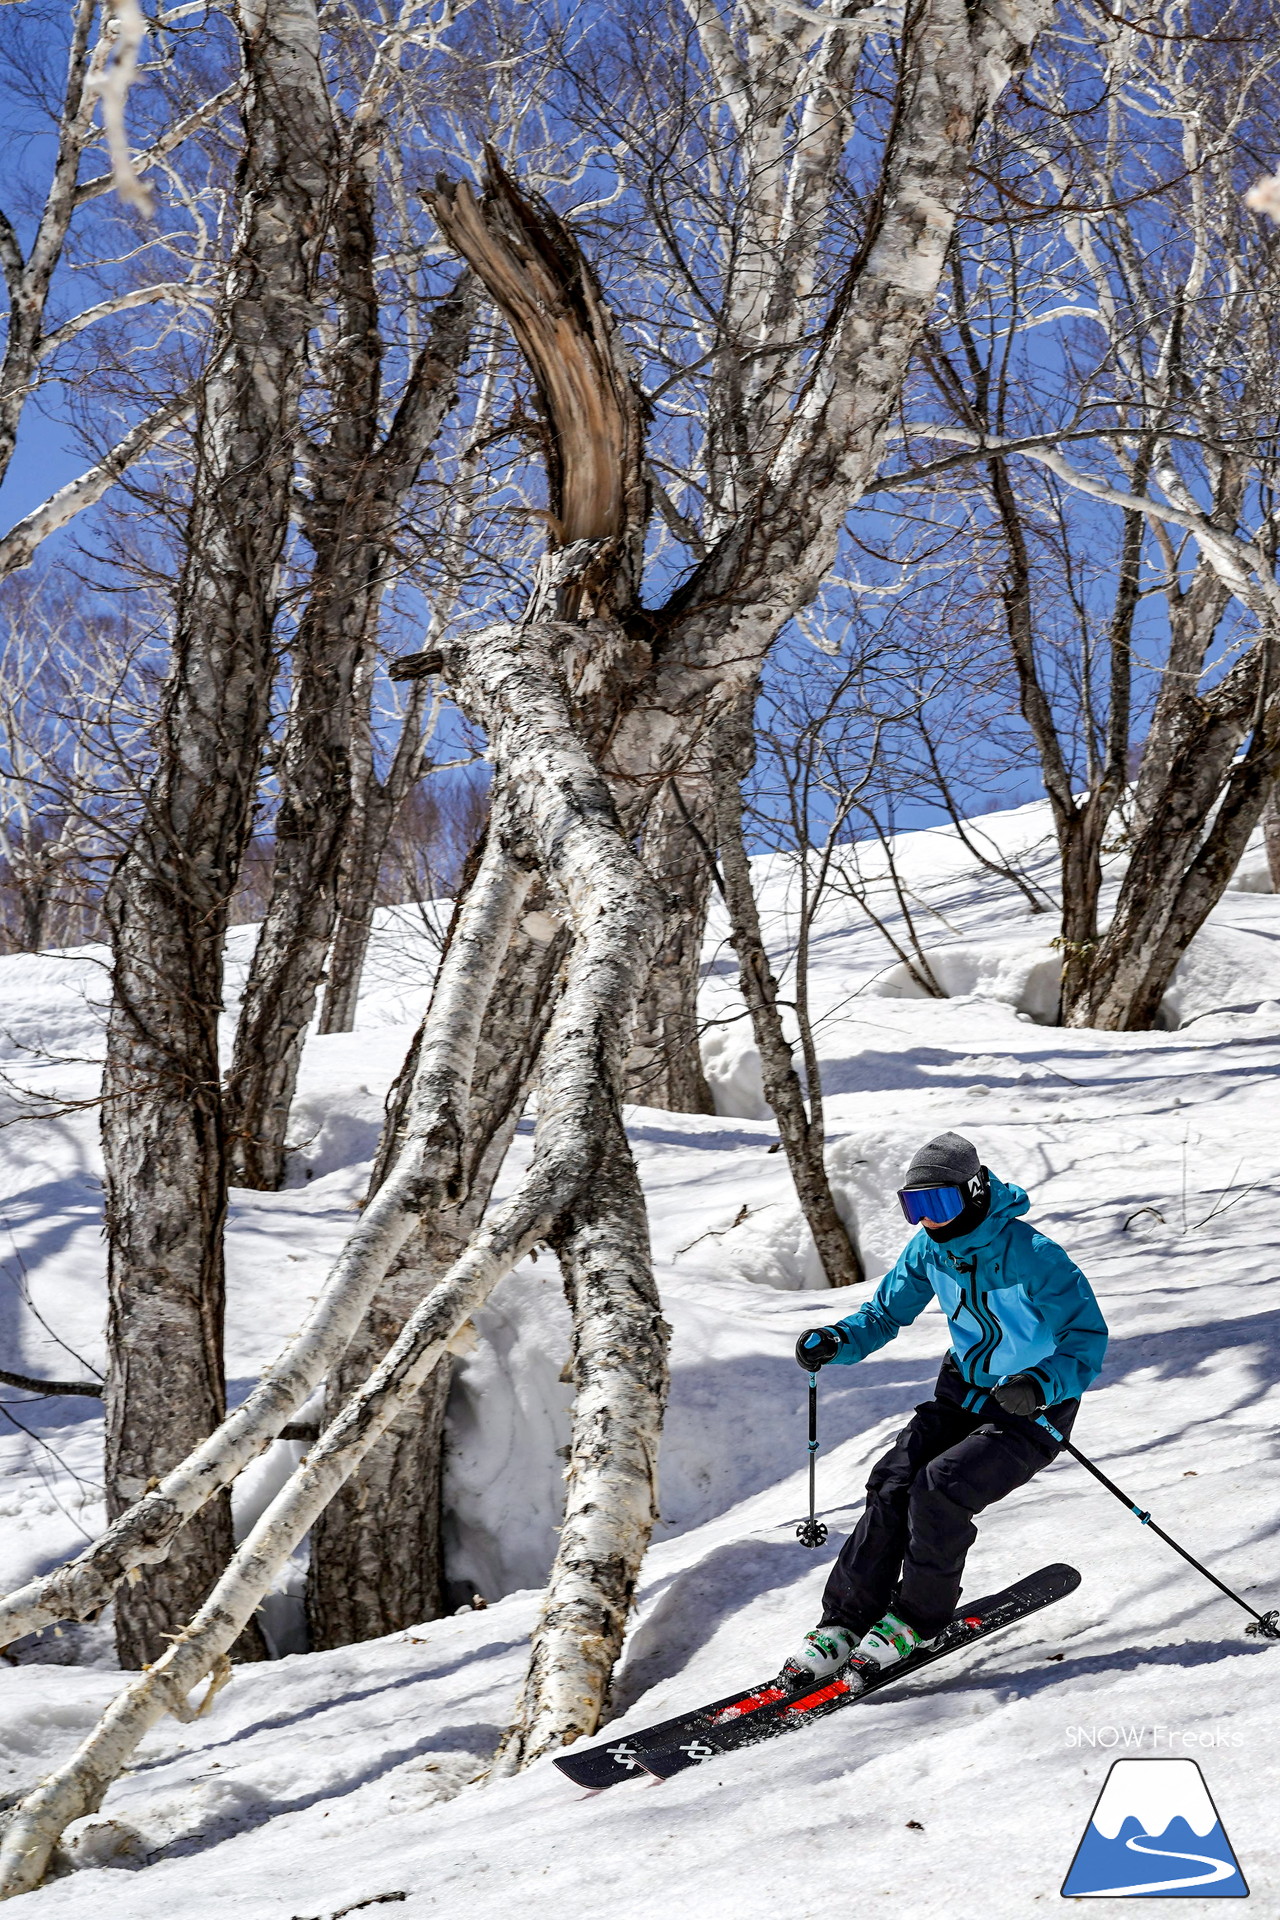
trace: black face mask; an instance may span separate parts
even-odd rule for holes
[[[990,1210],[991,1200],[989,1171],[984,1167],[965,1186],[965,1204],[960,1214],[943,1226],[925,1229],[931,1240],[939,1244],[944,1244],[972,1231],[984,1220]]]

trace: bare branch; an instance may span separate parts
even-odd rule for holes
[[[83,1381],[51,1381],[21,1374],[5,1369],[0,1369],[0,1383],[44,1397],[77,1396],[101,1398],[104,1390],[102,1384]]]
[[[28,565],[39,543],[103,497],[132,461],[158,443],[188,415],[194,402],[187,394],[135,425],[105,457],[58,491],[0,537],[0,579]]]

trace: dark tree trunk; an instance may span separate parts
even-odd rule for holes
[[[776,1119],[799,1202],[812,1234],[824,1272],[832,1287],[861,1284],[865,1277],[860,1257],[836,1209],[825,1167],[821,1095],[812,1048],[805,1049],[810,1056],[810,1111],[806,1113],[803,1091],[783,1029],[776,984],[764,945],[742,830],[742,804],[739,769],[750,765],[751,705],[742,702],[739,711],[739,740],[733,741],[726,732],[724,751],[736,750],[735,764],[720,766],[713,777],[717,838],[741,986],[760,1055],[765,1096]]]
[[[365,675],[352,743],[352,815],[337,886],[336,920],[319,1025],[321,1034],[353,1031],[382,864],[398,813],[422,766],[422,718],[426,692],[424,682],[415,682],[402,724],[394,760],[385,780],[378,780],[374,762],[370,704],[373,675]]]
[[[1127,1030],[1152,1026],[1175,968],[1224,891],[1262,814],[1280,768],[1280,692],[1258,686],[1267,669],[1270,648],[1262,642],[1243,658],[1213,693],[1197,703],[1199,725],[1183,725],[1164,779],[1152,796],[1141,833],[1136,837],[1113,919],[1092,957],[1087,991],[1074,1010],[1069,1024]],[[1248,738],[1247,750],[1237,759],[1241,741]]]
[[[440,1361],[411,1404],[374,1446],[314,1528],[306,1606],[312,1647],[333,1647],[373,1638],[437,1616],[444,1602],[444,1572],[441,1554],[441,1445],[452,1363]],[[411,1313],[478,1224],[524,1107],[557,993],[568,937],[536,938],[522,926],[513,939],[491,997],[475,1062],[463,1155],[465,1196],[459,1207],[426,1220],[380,1291],[326,1391],[325,1420],[331,1419],[390,1347]],[[417,1063],[417,1036],[387,1102],[387,1119],[370,1183],[371,1195],[386,1177],[403,1139]],[[542,931],[536,896],[525,919]]]
[[[640,1007],[627,1068],[627,1098],[640,1104],[680,1112],[713,1114],[714,1104],[700,1057],[697,1006],[702,947],[712,875],[703,846],[714,839],[714,804],[706,778],[667,782],[649,815],[643,839],[643,857],[663,900],[663,936]]]
[[[315,557],[310,593],[293,649],[293,689],[280,766],[281,792],[271,898],[250,969],[226,1094],[235,1182],[273,1191],[283,1180],[287,1129],[306,1030],[312,1017],[338,910],[339,877],[354,834],[366,833],[367,808],[352,801],[372,761],[369,714],[374,645],[388,549],[407,495],[452,403],[476,305],[475,282],[467,272],[438,309],[386,442],[377,445],[381,366],[371,166],[353,165],[335,221],[342,337],[335,370],[333,419],[327,443],[311,454],[312,491],[305,524]]]
[[[332,1648],[372,1639],[438,1617],[444,1606],[441,1524],[442,1441],[452,1362],[442,1359],[321,1515],[312,1533],[312,1559],[307,1591],[307,1612],[311,1649]],[[327,1384],[323,1422],[327,1426],[388,1351],[414,1309],[459,1251],[459,1242],[445,1234],[434,1246],[429,1229],[422,1230],[402,1256],[373,1301],[360,1330]]]
[[[103,1105],[109,1300],[106,1466],[108,1515],[114,1518],[212,1431],[223,1415],[223,1237],[227,1173],[217,1036],[227,911],[248,837],[271,688],[274,581],[285,537],[314,267],[324,232],[335,147],[314,10],[305,0],[272,0],[246,39],[245,151],[237,177],[239,227],[198,412],[192,502],[174,620],[173,660],[158,723],[158,765],[133,839],[112,877],[106,903],[115,957]],[[116,1601],[116,1646],[126,1667],[154,1661],[207,1594],[232,1550],[229,1503],[221,1494],[187,1526],[167,1560],[120,1589]]]

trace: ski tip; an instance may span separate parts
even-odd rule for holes
[[[703,1738],[696,1737],[675,1747],[657,1750],[641,1756],[641,1765],[655,1780],[666,1780],[690,1768],[721,1756],[721,1750]]]
[[[617,1777],[626,1777],[611,1769],[602,1775],[599,1750],[585,1750],[578,1756],[562,1756],[554,1758],[553,1764],[558,1771],[577,1788],[586,1793],[593,1794],[601,1791]]]
[[[1039,1582],[1051,1584],[1064,1593],[1073,1591],[1081,1585],[1083,1576],[1079,1570],[1067,1563],[1051,1563],[1032,1576],[1028,1584]]]

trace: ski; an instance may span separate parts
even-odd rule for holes
[[[745,1691],[741,1689],[716,1701],[606,1743],[557,1756],[553,1764],[577,1785],[592,1791],[601,1791],[644,1770],[640,1757],[642,1751],[668,1747],[685,1735],[696,1733],[727,1711],[741,1716],[787,1698],[786,1691],[769,1681]]]
[[[689,1768],[796,1729],[882,1689],[1033,1614],[1074,1591],[1080,1585],[1081,1573],[1065,1563],[1054,1563],[997,1594],[964,1605],[932,1646],[885,1670],[852,1666],[811,1692],[740,1711],[733,1704],[708,1710],[703,1725],[687,1729],[688,1738],[668,1735],[663,1743],[645,1741],[637,1750],[638,1765],[657,1778],[667,1779]]]
[[[648,1769],[648,1756],[680,1749],[681,1740],[694,1740],[718,1728],[722,1738],[729,1725],[744,1726],[750,1716],[767,1713],[786,1701],[793,1707],[801,1703],[770,1679],[692,1710],[602,1744],[565,1753],[555,1758],[555,1766],[579,1787],[598,1792]],[[1079,1585],[1080,1575],[1070,1567],[1056,1564],[1006,1589],[962,1607],[935,1647],[892,1670],[881,1685],[983,1635],[971,1629],[961,1639],[951,1638],[967,1619],[994,1620],[984,1631],[991,1632],[1065,1595]],[[1007,1615],[1003,1611],[1016,1596],[1020,1610]],[[713,1758],[719,1747],[704,1756]]]

